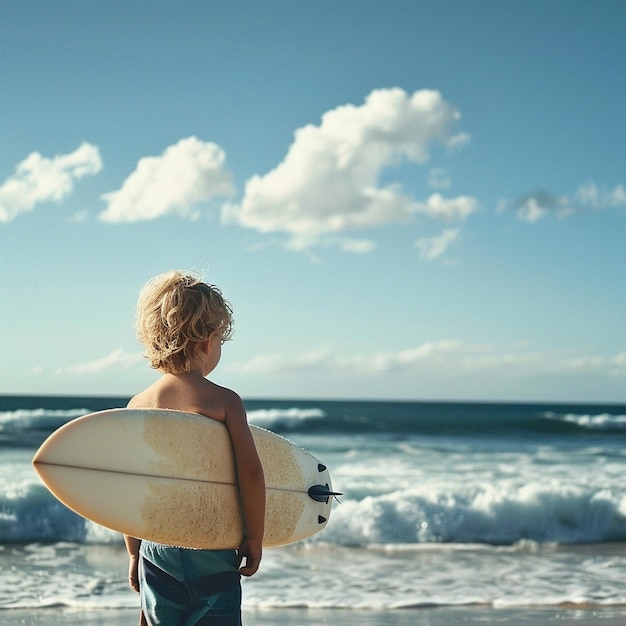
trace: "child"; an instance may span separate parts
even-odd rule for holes
[[[265,492],[263,471],[248,424],[243,404],[237,393],[210,382],[206,377],[219,363],[222,344],[230,338],[232,331],[232,309],[219,290],[192,276],[173,271],[153,278],[141,291],[137,309],[137,335],[153,368],[163,373],[159,380],[130,400],[129,408],[165,408],[197,413],[224,423],[228,430],[234,451],[246,533],[238,550],[194,550],[159,544],[126,536],[125,541],[130,557],[129,578],[131,587],[141,594],[142,624],[155,625],[239,626],[241,622],[241,596],[240,575],[251,576],[257,571],[261,559],[264,528]]]

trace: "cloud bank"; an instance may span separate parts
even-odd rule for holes
[[[73,191],[74,183],[85,176],[97,174],[102,168],[102,163],[98,148],[84,141],[78,149],[70,153],[49,158],[43,157],[39,152],[34,152],[17,165],[15,173],[0,186],[0,222],[11,221],[23,213],[31,211],[36,205],[47,202],[60,202]]]
[[[402,88],[374,90],[360,107],[349,104],[324,113],[320,126],[308,125],[295,131],[294,140],[282,162],[264,176],[255,175],[247,181],[241,203],[223,206],[223,219],[263,233],[282,233],[288,235],[290,248],[301,249],[318,244],[323,237],[348,231],[407,221],[416,214],[447,221],[464,219],[478,208],[477,200],[469,197],[445,198],[439,194],[434,194],[422,202],[404,192],[399,182],[381,186],[380,177],[384,169],[402,162],[421,164],[428,162],[430,147],[437,143],[452,149],[465,142],[468,136],[453,132],[460,115],[437,91],[418,91],[409,96]]]
[[[227,368],[233,372],[260,375],[296,376],[320,371],[334,376],[338,374],[363,375],[430,373],[437,372],[440,376],[473,374],[480,372],[503,374],[513,377],[535,377],[541,375],[571,375],[601,373],[610,377],[626,378],[626,352],[610,355],[572,354],[532,350],[526,343],[504,346],[492,344],[475,344],[454,340],[427,341],[426,343],[404,350],[342,357],[329,349],[321,349],[296,355],[281,353],[259,355],[245,362],[234,363]]]
[[[119,190],[104,194],[102,198],[107,204],[107,208],[98,215],[99,219],[105,222],[114,223],[144,221],[170,215],[177,215],[185,218],[196,219],[199,215],[198,204],[216,197],[228,197],[234,193],[230,172],[226,168],[226,159],[224,151],[215,143],[203,142],[193,136],[181,140],[168,148],[159,156],[145,157],[139,160],[136,168],[123,183]]]

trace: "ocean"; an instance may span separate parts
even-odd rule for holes
[[[389,610],[428,607],[482,606],[495,608],[572,606],[604,608],[626,605],[626,568],[625,415],[623,406],[587,405],[400,402],[245,400],[250,422],[277,432],[311,451],[330,468],[335,489],[344,493],[335,504],[327,529],[312,538],[291,546],[266,550],[260,572],[244,582],[244,608],[351,608]],[[127,563],[121,535],[82,519],[57,502],[40,483],[30,464],[36,449],[51,432],[68,421],[89,412],[126,405],[127,398],[0,396],[0,623],[4,610],[55,607],[93,610],[136,607],[138,600],[126,583]]]

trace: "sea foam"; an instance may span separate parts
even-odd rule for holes
[[[536,483],[519,489],[493,486],[474,487],[466,490],[457,489],[446,492],[438,492],[428,487],[416,488],[367,497],[360,500],[344,500],[340,506],[336,506],[326,531],[312,540],[355,546],[397,544],[448,543],[506,545],[528,540],[543,543],[570,544],[621,541],[626,540],[626,496],[607,489],[584,489],[577,487],[549,488]]]

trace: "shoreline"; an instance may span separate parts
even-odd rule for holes
[[[623,626],[626,616],[626,606],[590,607],[579,607],[575,606],[538,608],[534,607],[507,608],[465,607],[438,607],[380,610],[352,609],[260,608],[243,610],[243,626],[335,626],[339,623],[343,626],[448,626],[459,622],[466,626],[481,626],[496,621],[507,626],[539,626],[555,623],[561,626]],[[111,609],[81,610],[62,607],[35,609],[0,609],[0,620],[4,626],[107,626],[138,626],[138,609]]]

